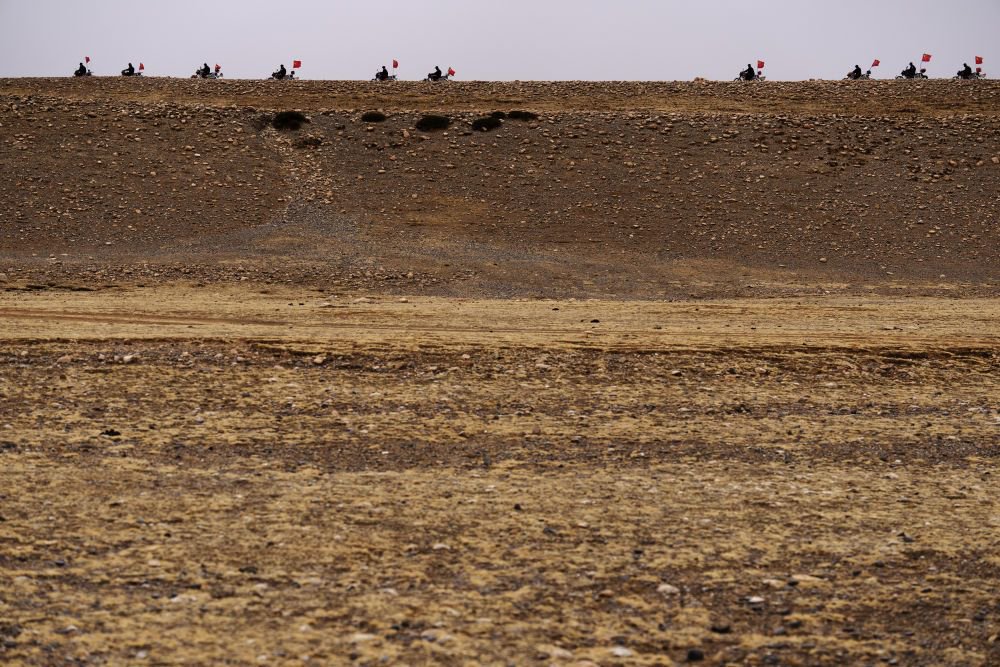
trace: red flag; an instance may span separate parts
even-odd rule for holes
[[[89,56],[85,56],[85,61],[88,65],[90,61],[91,60]]]
[[[453,68],[449,67],[448,71],[448,75],[450,76],[454,76],[456,75],[456,71]]]
[[[872,64],[871,66],[873,67],[877,67],[880,65],[880,61],[879,59],[875,59]]]
[[[759,69],[763,69],[765,66],[765,61],[761,60],[758,60],[757,63],[757,68]]]
[[[392,65],[393,69],[399,68],[398,67],[399,65],[398,60],[394,59],[393,58]]]
[[[141,61],[138,68],[140,71],[144,70],[144,65]]]
[[[292,67],[296,69],[301,68],[302,66],[302,61],[298,60],[293,60],[293,62]]]
[[[931,61],[932,55],[930,54],[924,53],[922,56],[922,62],[927,63]]]
[[[983,65],[984,60],[982,56],[976,56],[975,59],[975,64],[979,65]]]

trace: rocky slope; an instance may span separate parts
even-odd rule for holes
[[[721,285],[722,291],[810,282],[837,285],[995,291],[1000,283],[996,197],[1000,180],[999,85],[989,82],[813,82],[788,84],[654,83],[371,84],[343,82],[279,82],[96,79],[0,81],[0,211],[0,264],[14,277],[110,275],[128,269],[150,279],[185,269],[209,280],[241,272],[259,280],[398,279],[434,275],[419,286],[490,294],[561,291],[640,296],[687,294],[692,285]],[[532,110],[538,119],[507,119],[493,132],[472,131],[471,122],[493,111]],[[298,131],[279,132],[267,123],[275,111],[301,109],[311,121]],[[430,110],[451,118],[447,132],[419,132],[415,123]],[[384,122],[364,123],[361,114],[377,108],[388,117]]]

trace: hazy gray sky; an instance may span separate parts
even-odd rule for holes
[[[876,75],[889,78],[925,51],[934,55],[928,72],[933,76],[948,76],[978,55],[986,57],[985,72],[1000,74],[1000,0],[747,0],[496,0],[491,2],[468,0],[295,1],[219,0],[126,1],[0,0],[0,76],[55,76],[68,74],[89,54],[95,74],[116,74],[128,61],[145,63],[148,76],[188,76],[201,62],[220,63],[229,78],[264,78],[281,62],[290,68],[293,57],[302,60],[301,77],[320,79],[369,79],[378,66],[400,60],[400,78],[420,78],[436,64],[457,69],[459,79],[592,79],[687,80],[695,76],[729,80],[750,61],[766,60],[766,74],[773,79],[841,78],[856,62],[866,69],[876,57],[883,62]]]

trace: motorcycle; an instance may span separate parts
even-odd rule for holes
[[[736,81],[765,81],[766,77],[759,72],[751,76],[747,75],[745,71],[742,71],[738,77],[733,80]]]
[[[279,72],[273,72],[269,79],[278,80],[297,80],[295,76],[295,72],[294,70],[284,75],[280,75]]]
[[[959,74],[952,78],[955,80],[980,80],[986,78],[986,74],[982,72],[974,72],[969,75],[965,76]]]
[[[379,76],[380,73],[377,73],[375,77],[371,81],[378,82],[392,82],[397,81],[397,75],[388,75],[385,79]]]
[[[911,76],[904,74],[899,75],[895,77],[897,80],[912,79],[928,79],[925,68],[921,68],[920,70]]]
[[[871,80],[872,70],[867,70],[866,72],[858,76],[857,77],[853,76],[853,72],[849,73],[845,78],[845,80]]]
[[[197,70],[191,77],[193,79],[201,78],[204,79],[210,79],[214,80],[223,78],[223,74],[221,72],[217,72],[205,74],[203,74],[201,70]]]
[[[431,75],[428,75],[425,80],[426,81],[430,82],[449,81],[452,76],[446,73],[442,73],[439,77],[436,78]]]
[[[92,71],[88,69],[87,69],[85,73],[81,73],[80,71],[74,71],[74,76],[77,77],[82,77],[93,76]]]

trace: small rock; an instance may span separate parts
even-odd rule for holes
[[[701,649],[693,648],[688,650],[686,658],[687,662],[698,662],[703,661],[705,657],[704,653]]]
[[[677,587],[667,583],[662,583],[657,588],[657,592],[663,595],[668,596],[678,595],[680,593],[680,589]]]
[[[633,656],[633,652],[627,648],[622,646],[615,646],[609,651],[613,656],[621,658],[627,658]]]
[[[541,645],[537,647],[539,654],[542,654],[551,659],[563,660],[572,659],[573,653],[560,647],[548,645]]]
[[[72,356],[67,354],[60,357],[56,360],[56,363],[61,364],[66,364],[71,363],[75,360]]]
[[[122,357],[121,362],[124,364],[129,364],[133,363],[138,359],[137,355],[131,354],[127,354]]]
[[[327,361],[327,357],[321,354],[313,357],[312,362],[314,365],[323,365]]]

